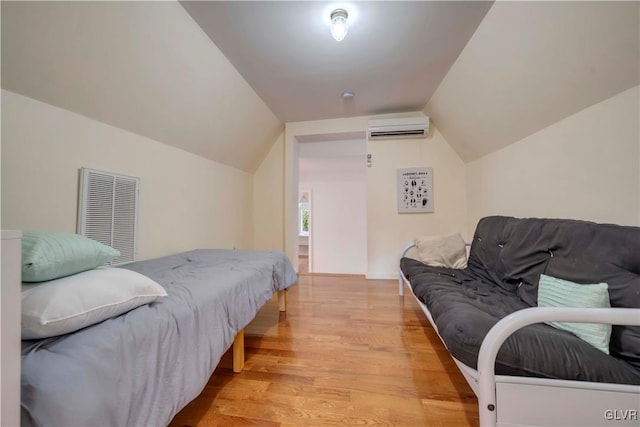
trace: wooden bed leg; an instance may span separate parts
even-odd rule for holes
[[[286,290],[279,290],[278,293],[278,301],[279,311],[281,312],[285,312],[286,310]]]
[[[233,346],[233,373],[239,373],[243,370],[245,362],[244,351],[244,328],[237,333],[234,339]]]

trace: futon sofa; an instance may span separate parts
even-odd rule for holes
[[[636,227],[591,223],[586,221],[492,216],[480,220],[474,233],[466,268],[457,269],[427,265],[415,258],[415,250],[411,244],[402,252],[400,261],[401,281],[408,285],[438,334],[479,399],[481,425],[626,425],[637,425],[640,414],[640,228]],[[572,300],[581,300],[582,290],[607,289],[609,302],[603,307],[586,308],[538,307],[538,291],[541,278],[558,281],[545,282],[544,292],[555,293],[555,283],[570,286],[561,298],[553,294],[554,305],[584,307]],[[569,321],[585,325],[589,322],[613,325],[606,337],[608,348],[598,348],[561,327]],[[569,403],[569,410],[562,410],[559,402]],[[558,298],[567,300],[556,304]]]

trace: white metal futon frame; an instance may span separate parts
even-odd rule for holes
[[[640,325],[640,309],[620,308],[599,309],[534,307],[515,312],[499,321],[488,333],[481,346],[478,359],[478,369],[473,369],[452,357],[454,361],[478,398],[480,425],[484,427],[503,426],[547,426],[551,427],[566,426],[640,426],[640,386],[526,377],[496,375],[494,370],[497,353],[505,340],[517,330],[531,324],[553,321],[614,324],[619,325]],[[400,269],[399,278],[399,294],[404,296],[404,283],[408,287],[434,329],[444,344],[427,306],[416,297],[408,280]],[[409,244],[402,250],[400,257],[416,258],[415,254],[415,244]]]

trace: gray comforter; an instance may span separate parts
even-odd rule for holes
[[[124,267],[141,273],[157,281],[167,290],[168,296],[119,316],[71,334],[35,341],[23,341],[22,360],[22,425],[74,427],[105,426],[160,426],[168,424],[176,413],[200,393],[225,351],[232,345],[235,335],[250,322],[275,291],[286,289],[298,280],[286,256],[280,252],[220,250],[196,250],[153,260],[131,263]]]

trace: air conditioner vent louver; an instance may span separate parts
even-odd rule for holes
[[[371,131],[371,137],[376,138],[402,136],[425,136],[425,130],[422,129],[418,130],[394,131]]]
[[[384,119],[370,120],[368,128],[368,137],[370,140],[391,139],[423,138],[427,136],[429,128],[429,118],[425,116],[412,117],[389,119]]]
[[[136,234],[139,178],[110,173],[86,168],[81,168],[81,176],[79,198],[79,207],[77,233],[119,250],[121,255],[108,264],[115,265],[134,261],[136,252]]]

